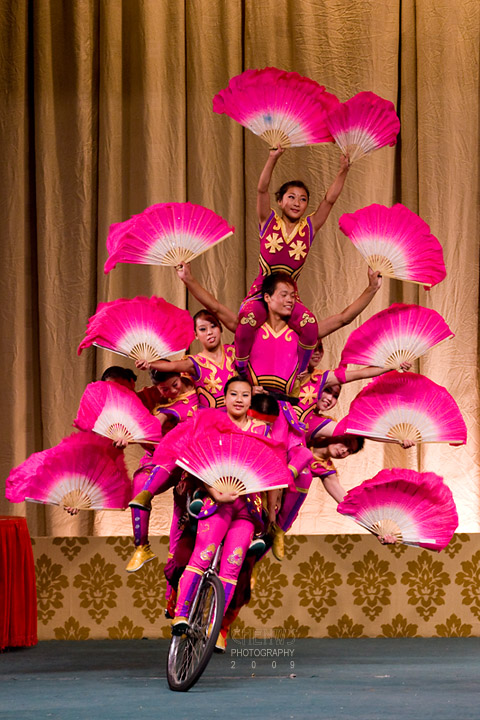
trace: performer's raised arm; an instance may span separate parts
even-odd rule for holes
[[[367,287],[358,298],[349,305],[341,312],[326,318],[318,322],[319,338],[323,338],[343,327],[351,323],[370,303],[380,288],[382,283],[382,279],[381,274],[368,268],[368,276],[369,282]]]
[[[340,168],[334,180],[328,189],[323,200],[320,203],[312,217],[312,224],[315,235],[327,219],[333,206],[342,192],[349,169],[349,160],[342,153],[340,163]]]
[[[197,300],[202,305],[208,310],[216,315],[223,325],[233,333],[238,325],[238,317],[236,314],[221,303],[207,290],[202,286],[192,274],[189,262],[176,267],[178,276],[184,283],[189,291]]]

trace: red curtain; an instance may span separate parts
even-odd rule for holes
[[[25,518],[0,516],[0,651],[7,647],[22,646],[31,646],[37,644],[37,606],[34,564],[31,542]]]

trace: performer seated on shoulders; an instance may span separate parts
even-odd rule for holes
[[[235,335],[236,361],[239,372],[246,372],[255,334],[268,318],[261,300],[262,282],[266,276],[279,271],[285,272],[291,276],[295,292],[296,304],[288,321],[288,326],[297,333],[299,340],[297,348],[299,372],[303,372],[307,367],[309,359],[317,341],[318,331],[315,316],[300,302],[296,284],[315,236],[328,217],[343,188],[349,167],[348,158],[342,156],[340,170],[314,213],[304,218],[309,200],[309,191],[303,181],[293,180],[284,183],[275,194],[281,214],[271,209],[269,188],[274,168],[284,149],[280,146],[270,152],[259,179],[257,190],[257,211],[259,223],[260,241],[259,272],[240,308],[240,321]]]
[[[153,369],[164,372],[173,371],[186,374],[190,376],[197,393],[200,407],[224,407],[224,385],[235,374],[234,365],[234,350],[233,345],[223,345],[221,341],[222,326],[217,316],[210,311],[203,309],[196,313],[193,318],[196,338],[202,345],[202,351],[195,355],[188,355],[180,360],[176,361],[159,360],[151,363],[143,363],[136,360],[136,366],[140,369]]]

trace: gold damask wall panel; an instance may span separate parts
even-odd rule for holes
[[[249,605],[243,608],[232,629],[234,639],[284,637],[426,637],[480,636],[480,535],[458,534],[441,554],[404,546],[393,549],[382,547],[372,536],[346,535],[309,536],[299,535],[286,537],[286,558],[280,564],[270,554],[257,565],[256,582]],[[165,581],[163,569],[167,554],[167,537],[155,537],[152,546],[158,557],[136,573],[127,574],[124,569],[132,551],[132,540],[126,537],[102,538],[34,538],[34,553],[37,582],[39,639],[117,639],[170,637],[169,623],[164,616]]]

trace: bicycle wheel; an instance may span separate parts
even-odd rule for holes
[[[170,644],[167,662],[167,678],[170,689],[177,691],[187,691],[196,683],[204,671],[212,655],[222,622],[225,599],[223,586],[218,576],[212,574],[202,578],[193,610],[189,618],[190,626],[185,634],[181,636],[173,636]]]

